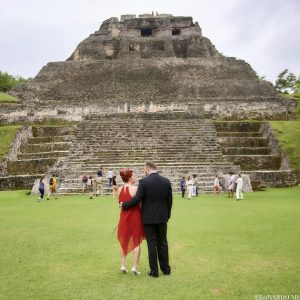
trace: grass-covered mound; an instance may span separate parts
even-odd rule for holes
[[[15,103],[20,101],[17,98],[2,92],[0,92],[0,104],[3,103]]]
[[[224,196],[202,195],[189,201],[176,195],[168,231],[172,275],[155,279],[147,276],[148,267],[146,242],[143,242],[140,263],[141,276],[135,277],[130,274],[120,275],[119,246],[114,230],[118,221],[119,210],[116,201],[110,196],[91,200],[86,196],[71,196],[38,203],[35,196],[27,196],[24,191],[0,192],[0,266],[0,298],[5,299],[244,299],[255,299],[256,294],[273,295],[299,295],[300,269],[300,224],[299,187],[285,189],[272,189],[265,192],[256,192],[245,195],[245,200],[238,202]],[[130,254],[128,268],[132,266],[132,258]]]
[[[9,152],[10,146],[15,136],[16,132],[20,127],[19,125],[13,125],[11,126],[0,126],[0,160]]]
[[[300,176],[300,99],[298,99],[298,102],[295,120],[285,121],[270,121],[271,125],[274,130],[275,134],[279,141],[282,147],[283,151],[287,154],[290,161],[292,165],[297,171]]]

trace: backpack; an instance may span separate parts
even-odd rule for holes
[[[49,183],[49,185],[53,185],[53,178],[50,178]]]
[[[85,184],[88,180],[88,178],[85,174],[82,179],[82,180]]]

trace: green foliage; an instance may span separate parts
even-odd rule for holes
[[[0,103],[7,103],[18,102],[19,100],[17,98],[2,92],[0,92]]]
[[[299,187],[286,189],[271,189],[264,192],[247,193],[243,202],[228,199],[226,196],[202,195],[189,201],[175,196],[172,216],[168,225],[168,232],[170,259],[172,274],[154,279],[147,276],[148,266],[146,241],[142,242],[142,251],[140,261],[141,276],[123,275],[119,272],[120,264],[120,248],[116,236],[113,232],[118,222],[119,212],[117,201],[108,196],[89,200],[87,195],[68,196],[37,203],[35,196],[26,196],[24,191],[0,192],[0,248],[1,252],[0,293],[2,299],[87,299],[206,299],[254,299],[256,294],[273,295],[295,295],[299,293],[300,271],[300,249]],[[131,268],[133,256],[129,254],[127,267]]]
[[[30,78],[26,79],[20,76],[13,76],[9,74],[6,72],[1,72],[0,70],[0,92],[6,92],[10,90],[16,86],[18,84],[24,83],[30,80],[32,79]]]
[[[13,140],[15,136],[16,132],[20,127],[21,126],[15,125],[13,126],[4,126],[0,127],[0,159],[1,161],[2,157],[8,153],[10,148],[11,143]]]
[[[275,83],[275,87],[278,92],[287,94],[288,93],[293,93],[296,89],[296,85],[300,83],[300,77],[297,78],[293,73],[289,73],[288,69],[286,69],[279,73],[279,74],[277,79]]]

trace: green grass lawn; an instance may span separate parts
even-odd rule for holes
[[[16,132],[20,127],[19,125],[14,125],[12,126],[0,126],[0,160],[1,160],[3,156],[7,154],[10,148],[11,143],[13,140],[15,136]]]
[[[91,200],[84,195],[61,197],[38,203],[35,196],[29,196],[23,191],[0,192],[0,299],[171,299],[255,299],[255,294],[292,295],[300,295],[300,216],[299,186],[287,189],[271,189],[265,192],[246,193],[244,201],[237,202],[224,196],[202,195],[189,201],[176,196],[168,231],[172,275],[152,279],[147,275],[148,267],[146,242],[143,242],[140,263],[141,276],[135,277],[130,274],[120,275],[119,246],[116,236],[113,232],[118,221],[119,210],[115,200],[108,196]],[[130,254],[128,265],[130,269],[133,260]]]
[[[7,103],[18,102],[19,100],[15,97],[14,97],[2,92],[0,92],[0,103]]]

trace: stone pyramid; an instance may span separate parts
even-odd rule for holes
[[[124,15],[119,18],[111,18],[103,22],[99,29],[81,42],[66,61],[48,63],[30,83],[16,89],[14,93],[28,105],[42,103],[42,109],[51,107],[51,114],[71,115],[75,112],[80,115],[92,113],[145,112],[169,110],[191,111],[224,118],[271,118],[275,117],[286,118],[296,105],[278,97],[272,83],[260,79],[247,62],[231,57],[226,57],[217,51],[209,39],[203,36],[198,23],[193,21],[192,17],[184,17],[168,15],[156,15],[147,14],[138,16],[132,15]]]

